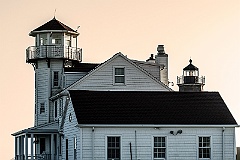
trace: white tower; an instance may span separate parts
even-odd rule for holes
[[[27,48],[26,53],[26,62],[31,64],[34,66],[35,74],[35,126],[53,121],[54,121],[54,110],[52,102],[49,101],[49,97],[55,94],[63,89],[64,84],[63,67],[66,66],[72,66],[76,63],[81,62],[81,49],[77,47],[77,36],[80,34],[54,18],[53,19],[32,31],[31,31],[29,35],[35,38],[35,46],[31,46]]]

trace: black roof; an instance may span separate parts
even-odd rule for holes
[[[54,17],[54,18],[41,26],[33,30],[32,32],[46,30],[64,30],[68,31],[77,32],[75,31],[66,25],[59,21]]]
[[[66,72],[88,72],[97,67],[99,64],[93,63],[76,63],[75,62],[74,67],[65,67],[64,70]]]
[[[236,122],[223,100],[218,92],[168,92],[134,91],[92,91],[70,90],[70,95],[76,115],[79,124],[144,124],[175,125],[224,125],[236,125]]]
[[[198,70],[198,68],[192,64],[192,60],[191,59],[188,61],[191,63],[182,70]]]

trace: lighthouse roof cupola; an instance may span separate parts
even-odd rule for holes
[[[198,72],[198,68],[192,64],[192,60],[190,58],[189,63],[191,63],[182,70],[197,70]]]
[[[203,87],[205,84],[205,77],[201,76],[199,76],[199,69],[195,66],[192,64],[192,60],[190,58],[189,63],[189,65],[184,68],[183,71],[183,75],[179,77],[177,77],[177,83],[179,87],[179,91],[191,92],[202,91]]]
[[[192,60],[190,58],[189,62],[190,64],[183,69],[183,75],[186,76],[199,76],[199,71],[198,73],[199,69],[197,67],[192,64]]]
[[[80,34],[79,33],[66,25],[59,21],[54,17],[54,18],[46,23],[35,29],[29,33],[30,36],[34,36],[35,38],[36,34],[40,33],[55,32],[67,32],[76,36]]]
[[[31,46],[27,48],[26,53],[27,57],[26,58],[27,63],[37,63],[38,60],[45,59],[61,59],[67,61],[77,62],[81,62],[82,58],[82,49],[77,47],[77,38],[79,34],[76,29],[74,30],[66,25],[59,21],[54,17],[53,19],[44,24],[39,27],[38,27],[29,33],[30,36],[35,37],[35,46]]]

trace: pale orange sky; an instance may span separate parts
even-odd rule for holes
[[[190,56],[194,65],[200,69],[200,74],[206,76],[206,85],[203,90],[210,91],[219,91],[238,123],[240,123],[240,81],[240,0],[234,0],[124,0],[43,0],[39,1],[27,0],[7,0],[9,1],[0,0],[0,18],[1,22],[0,29],[0,40],[1,64],[0,71],[1,75],[0,84],[0,124],[1,128],[0,137],[0,160],[7,160],[14,157],[14,138],[10,134],[17,131],[33,126],[34,104],[34,71],[31,65],[25,63],[25,49],[29,46],[34,45],[34,39],[28,36],[29,32],[34,29],[52,19],[54,15],[54,10],[56,9],[56,18],[65,24],[75,29],[80,25],[79,30],[80,34],[78,46],[83,47],[83,62],[102,62],[106,60],[116,53],[120,51],[131,59],[144,60],[148,59],[151,53],[156,53],[157,44],[165,44],[165,50],[169,55],[169,80],[176,83],[176,77],[182,75],[182,69],[188,65]],[[240,146],[240,133],[237,128],[237,146]],[[178,90],[176,84],[172,89]]]

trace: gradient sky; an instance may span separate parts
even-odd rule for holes
[[[176,77],[182,75],[182,69],[187,66],[191,57],[194,65],[200,69],[200,74],[206,76],[206,84],[204,88],[205,91],[219,91],[238,123],[240,123],[240,51],[240,0],[90,0],[43,0],[39,1],[31,0],[0,0],[0,38],[1,65],[0,70],[1,75],[0,82],[0,159],[4,160],[8,160],[14,157],[14,138],[10,134],[20,130],[33,126],[34,110],[34,71],[31,65],[25,63],[25,49],[29,46],[34,45],[34,38],[28,36],[29,32],[50,20],[54,17],[54,10],[57,19],[74,29],[80,26],[79,30],[80,34],[78,46],[83,47],[83,62],[103,62],[119,51],[126,55],[131,59],[144,60],[148,59],[151,53],[156,53],[157,44],[164,44],[166,53],[169,55],[169,80],[176,83]],[[240,129],[237,129],[237,146],[240,146]],[[172,89],[178,90],[176,84]]]

